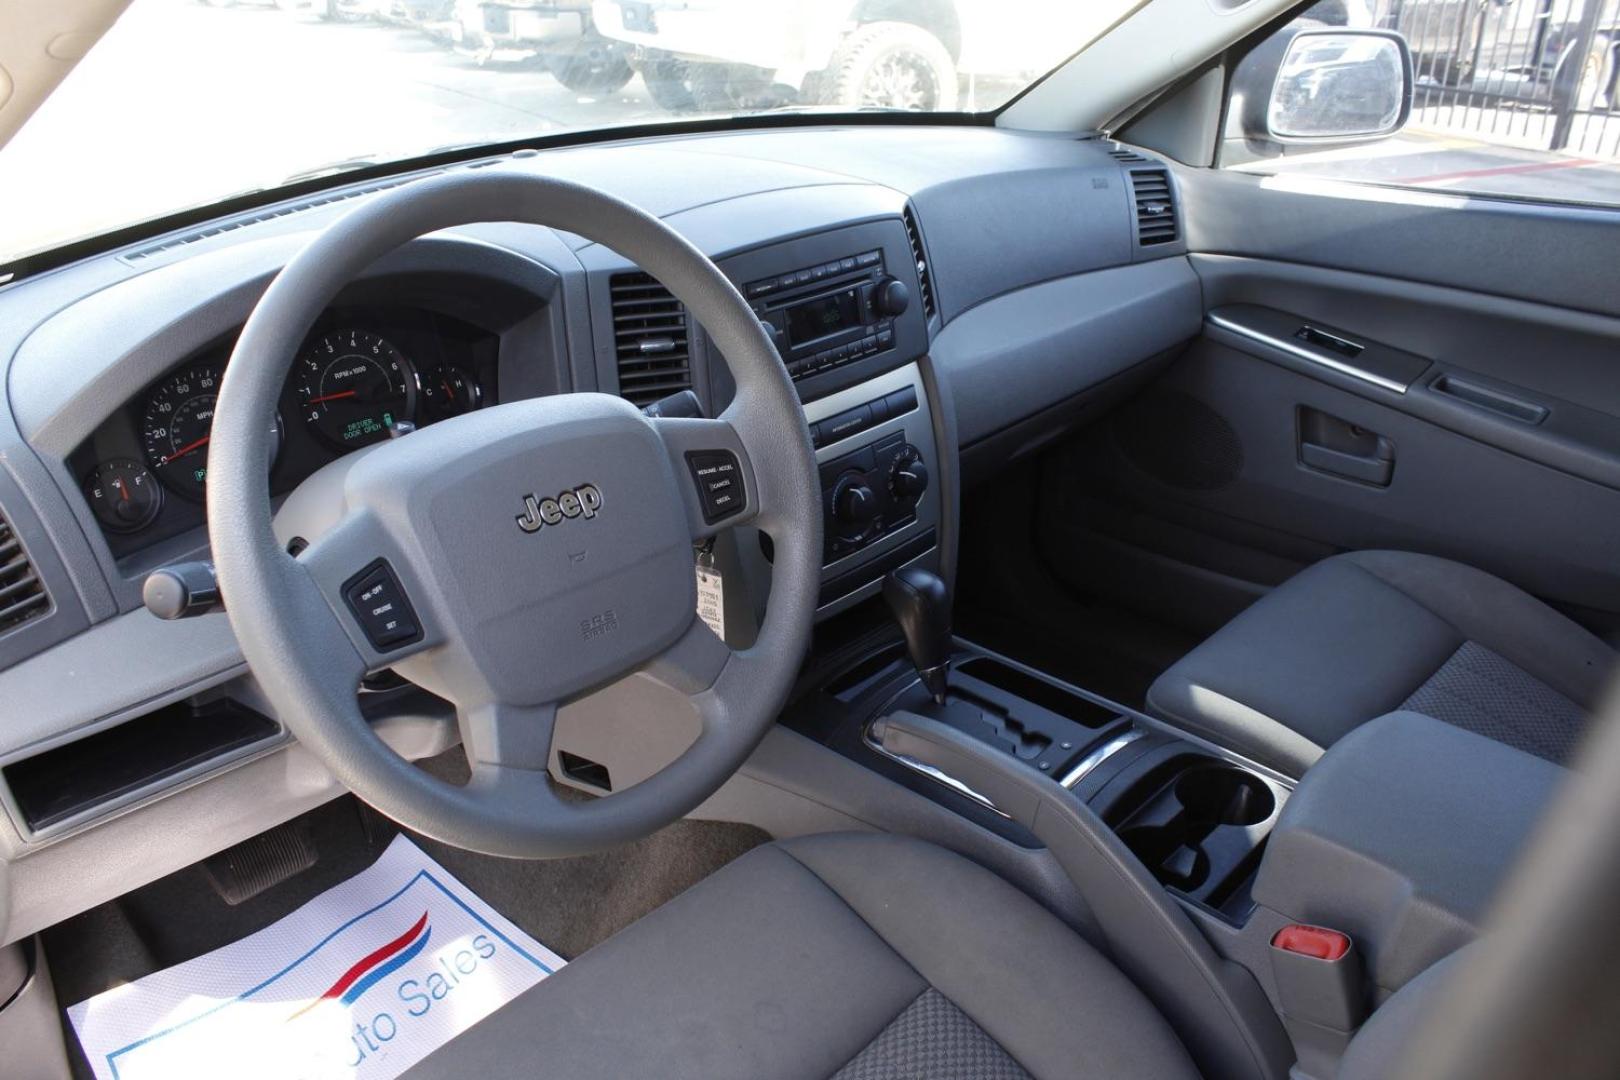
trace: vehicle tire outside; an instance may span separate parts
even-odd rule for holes
[[[692,113],[699,109],[691,84],[691,66],[688,62],[669,56],[649,56],[640,61],[639,68],[649,95],[656,104],[667,111],[678,114]]]
[[[1570,41],[1563,43],[1554,66],[1551,84],[1551,93],[1555,101],[1569,101],[1575,109],[1601,109],[1605,78],[1611,73],[1607,70],[1611,45],[1608,35],[1599,32],[1593,38],[1584,56],[1576,56],[1578,42]]]
[[[798,99],[794,89],[774,81],[773,72],[765,69],[736,64],[694,62],[667,56],[652,55],[640,60],[640,70],[652,99],[668,111],[679,114],[761,111],[796,103]]]
[[[546,66],[562,86],[575,93],[593,95],[611,94],[621,89],[631,81],[635,74],[622,47],[600,36],[590,35],[565,48],[546,54]]]
[[[1595,34],[1582,69],[1577,92],[1576,107],[1595,111],[1610,110],[1620,107],[1620,101],[1615,100],[1620,80],[1620,48],[1609,34]]]
[[[822,103],[850,108],[875,107],[928,111],[948,111],[956,108],[959,91],[957,73],[951,56],[939,39],[918,25],[895,22],[875,22],[860,27],[845,38],[821,82]]]

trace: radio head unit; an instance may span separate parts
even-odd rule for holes
[[[772,335],[792,378],[800,379],[891,350],[895,345],[895,321],[910,307],[910,291],[904,282],[887,274],[882,250],[870,250],[745,284],[744,291],[761,320],[771,328]]]
[[[928,318],[918,293],[917,258],[898,210],[894,214],[773,243],[722,258],[719,265],[739,289],[770,334],[803,402],[815,401],[895,369],[927,353]]]

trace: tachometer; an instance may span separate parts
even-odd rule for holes
[[[296,371],[299,379],[298,391],[304,422],[332,445],[349,450],[385,439],[398,421],[413,416],[417,386],[414,372],[400,350],[374,332],[350,329],[330,333],[315,341],[300,357]]]
[[[143,444],[148,463],[165,484],[184,495],[199,499],[203,497],[206,480],[211,427],[222,369],[222,365],[199,365],[174,374],[157,387],[148,399],[142,421]],[[279,452],[281,421],[277,416],[273,428],[275,446]]]

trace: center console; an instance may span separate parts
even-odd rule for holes
[[[919,761],[890,752],[873,728],[885,716],[900,712],[932,719],[993,747],[1071,793],[1108,825],[1154,880],[1203,916],[1236,927],[1256,909],[1253,890],[1262,855],[1292,791],[1289,781],[1210,744],[1194,740],[1142,714],[1048,678],[999,655],[957,642],[942,700],[936,699],[901,659],[867,682],[834,689],[852,706],[851,725],[833,738],[835,747],[861,756],[903,783],[970,816],[1012,840],[1036,842],[982,792]]]
[[[892,217],[835,229],[730,257],[721,263],[771,334],[803,403],[820,471],[824,529],[823,576],[818,616],[823,619],[877,593],[885,573],[909,565],[934,565],[943,518],[936,422],[920,364],[928,348],[927,314],[920,302],[919,257],[900,217]],[[739,555],[748,579],[763,585],[773,553],[768,536],[743,541]],[[758,586],[750,591],[763,602],[767,589]]]
[[[1140,985],[1173,978],[1182,989],[1203,980],[1250,1035],[1267,1041],[1299,1080],[1331,1078],[1372,1009],[1476,938],[1498,891],[1566,775],[1565,768],[1416,712],[1395,713],[1367,722],[1334,744],[1297,784],[1216,745],[950,636],[948,601],[941,584],[914,570],[897,576],[885,589],[911,656],[894,646],[850,667],[784,719],[809,736],[1016,844],[1050,853],[1075,887],[1116,959]],[[1189,1046],[1201,1062],[1237,1048]]]

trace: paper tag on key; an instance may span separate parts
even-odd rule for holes
[[[697,597],[697,614],[721,640],[725,641],[723,577],[713,563],[711,553],[701,553],[698,558],[696,569]]]

